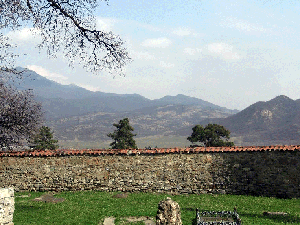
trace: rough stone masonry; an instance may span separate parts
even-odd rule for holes
[[[277,151],[237,152],[222,152],[216,153],[212,152],[173,154],[109,155],[89,155],[41,156],[30,156],[16,157],[10,156],[0,157],[0,187],[14,187],[14,191],[40,191],[44,192],[51,191],[72,191],[89,190],[135,192],[157,192],[187,194],[216,193],[265,196],[285,198],[300,198],[300,151]]]

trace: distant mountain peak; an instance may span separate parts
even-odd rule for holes
[[[283,100],[295,101],[287,96],[283,95],[278,95],[280,96],[277,96],[269,101],[285,101]]]
[[[73,87],[77,87],[79,86],[73,83],[70,84],[66,86]]]
[[[163,103],[173,104],[174,105],[197,105],[203,107],[207,107],[216,109],[219,108],[223,108],[207,101],[194,97],[187,96],[182,94],[177,94],[176,96],[172,96],[168,95],[156,100],[155,101]]]
[[[276,107],[276,108],[278,107],[285,108],[287,110],[295,110],[293,109],[298,108],[298,103],[294,100],[284,95],[281,95],[274,98],[267,102],[266,103],[266,107],[271,108],[269,109]]]

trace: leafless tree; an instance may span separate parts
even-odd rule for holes
[[[16,90],[14,87],[4,83],[0,81],[0,150],[5,147],[15,146],[30,140],[30,139],[38,130],[41,125],[42,121],[42,116],[41,105],[35,101],[33,96],[30,90],[20,91]]]
[[[17,72],[14,68],[13,70],[14,61],[15,57],[19,56],[17,55],[12,52],[12,50],[14,46],[13,45],[9,43],[9,39],[2,34],[0,32],[0,69],[1,77],[3,77],[3,75],[7,75],[7,76],[12,73],[17,73]]]
[[[97,0],[0,0],[0,30],[17,30],[27,25],[32,26],[36,34],[42,36],[42,42],[37,46],[41,48],[46,48],[49,55],[56,57],[58,52],[62,52],[69,61],[71,67],[75,62],[81,64],[89,71],[97,72],[106,69],[111,72],[116,71],[121,74],[125,65],[131,61],[123,42],[119,37],[111,32],[107,32],[96,30],[96,19],[94,15],[95,8],[99,5]],[[16,55],[6,55],[1,52],[0,61],[2,70],[7,70],[8,67],[4,64]],[[13,47],[9,45],[5,36],[0,35],[0,45],[3,51]]]
[[[42,40],[38,47],[46,49],[49,56],[56,57],[58,53],[62,53],[68,59],[71,67],[74,63],[82,64],[88,71],[96,72],[101,71],[106,69],[110,72],[116,71],[122,75],[122,70],[131,60],[122,40],[116,35],[111,32],[100,31],[96,29],[96,19],[93,13],[98,5],[98,0],[0,0],[0,42],[0,147],[18,144],[24,140],[29,139],[38,129],[42,121],[41,105],[35,101],[30,90],[22,91],[18,91],[9,84],[8,79],[15,80],[15,74],[22,76],[22,71],[14,70],[14,60],[18,55],[14,54],[13,47],[6,34],[8,31],[20,29],[27,26],[32,27],[32,31],[41,36]]]

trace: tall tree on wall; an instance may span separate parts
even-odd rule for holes
[[[37,46],[40,48],[46,48],[48,55],[55,57],[59,51],[69,60],[71,66],[74,62],[82,64],[88,71],[96,72],[106,69],[109,71],[117,71],[122,75],[122,68],[131,61],[123,42],[119,36],[109,32],[101,31],[96,29],[96,19],[94,15],[94,11],[99,5],[98,0],[0,0],[0,29],[6,32],[12,30],[19,30],[25,27],[32,27],[32,32],[42,38],[41,43]],[[3,72],[17,72],[13,68],[13,59],[18,56],[12,53],[13,47],[7,36],[2,33],[0,35],[0,70]]]
[[[0,148],[12,146],[16,146],[29,141],[31,136],[37,132],[39,127],[42,122],[42,117],[41,104],[37,103],[34,99],[33,95],[29,90],[21,91],[17,90],[11,86],[7,85],[0,81]]]
[[[129,119],[127,118],[123,118],[125,119],[120,120],[118,124],[112,124],[118,129],[113,132],[114,133],[109,133],[107,136],[112,138],[114,141],[109,145],[114,149],[127,149],[132,148],[136,149],[137,147],[134,139],[132,138],[137,135],[136,134],[132,134],[132,131],[134,131],[134,129],[133,127],[129,125]]]
[[[187,140],[193,143],[200,142],[205,146],[210,147],[233,146],[235,144],[234,143],[228,141],[230,137],[230,131],[228,130],[224,127],[220,125],[216,124],[208,124],[204,129],[201,125],[197,125],[191,129],[193,130],[192,135],[187,138]]]
[[[40,132],[33,137],[32,145],[33,143],[33,148],[37,150],[46,150],[46,149],[50,150],[54,150],[58,148],[59,146],[55,144],[59,141],[53,139],[53,133],[50,128],[46,126],[42,126],[39,131]]]

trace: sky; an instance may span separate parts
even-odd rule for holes
[[[6,34],[14,43],[18,44],[17,52],[21,55],[16,61],[16,65],[28,68],[49,79],[62,84],[75,84],[92,91],[97,91],[122,94],[139,94],[149,99],[157,99],[169,95],[174,96],[178,94],[182,94],[202,99],[223,107],[241,110],[258,101],[267,101],[279,95],[285,95],[295,100],[300,98],[300,40],[300,1],[278,0],[191,0],[187,1],[179,0],[153,0],[149,1],[123,0],[110,0],[108,5],[103,1],[96,10],[97,28],[106,31],[111,31],[122,38],[133,62],[125,67],[125,76],[117,76],[104,72],[94,74],[77,65],[72,68],[68,67],[68,60],[59,54],[57,58],[49,58],[44,50],[40,52],[36,47],[39,42],[39,38],[32,35],[30,29],[25,27],[18,31]]]

